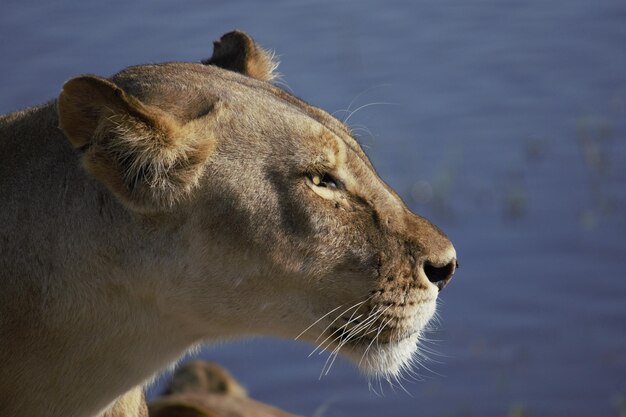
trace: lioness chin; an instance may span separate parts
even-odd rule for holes
[[[345,124],[271,84],[276,66],[270,55],[242,32],[230,32],[215,43],[212,57],[201,63],[170,63],[130,67],[111,77],[81,76],[67,81],[56,101],[0,117],[0,416],[47,416],[72,417],[144,414],[139,386],[199,342],[261,334],[304,339],[352,357],[365,371],[393,375],[409,364],[421,331],[433,315],[438,292],[449,282],[456,268],[456,252],[446,236],[428,221],[410,212],[395,192],[378,177],[367,157]]]

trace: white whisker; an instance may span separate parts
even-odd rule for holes
[[[318,323],[323,319],[345,305],[346,304],[343,304],[333,309],[322,316],[318,319],[312,324],[305,329],[293,339],[296,340]]]
[[[332,367],[336,359],[341,348],[354,339],[354,341],[364,336],[362,335],[355,339],[355,338],[360,332],[365,331],[370,328],[372,324],[376,322],[391,306],[387,306],[385,309],[371,312],[368,318],[353,329],[350,330],[344,340],[343,339],[334,351],[331,354],[327,360],[322,370],[322,375],[327,375]],[[394,318],[390,318],[390,320],[382,326],[384,330],[384,327]],[[324,374],[324,370],[328,363],[328,366]]]
[[[398,105],[398,103],[384,102],[372,102],[374,103],[369,103],[361,106],[356,109],[349,114],[343,121],[346,125],[347,124],[350,118],[359,111],[365,108],[376,105]]]
[[[328,330],[333,324],[347,313],[356,307],[358,311],[358,307],[364,303],[366,301],[362,301],[350,307],[337,316],[334,320],[329,323],[316,339],[315,342],[317,342]]]
[[[364,358],[367,352],[367,351],[372,344],[373,342],[377,341],[378,338],[387,325],[393,320],[393,317],[390,317],[386,322],[382,321],[377,330],[376,334],[373,338],[365,352],[364,352],[363,356]],[[387,309],[383,310],[386,311]]]
[[[345,335],[343,332],[349,324],[363,316],[361,313],[359,316],[352,318],[347,322],[338,328],[321,343],[319,347],[325,344],[325,342],[333,336],[338,334],[334,339],[330,340],[326,347],[321,350],[318,354],[322,354],[325,351],[334,343],[342,339]]]
[[[382,83],[384,84],[380,84],[372,86],[364,90],[356,95],[351,101],[348,106],[346,110],[341,110],[339,111],[350,112],[352,106],[356,101],[357,100],[366,93],[367,93],[375,89],[385,87],[389,87],[392,85],[387,83]]]
[[[337,316],[331,323],[329,323],[316,339],[315,342],[317,343],[320,338],[324,335],[333,324],[351,310],[355,308],[357,309],[352,313],[353,315],[357,312],[359,307],[364,303],[368,301],[373,296],[371,295],[364,300],[350,307]],[[318,345],[308,356],[309,357],[311,356],[327,342],[338,330],[332,333],[325,339],[320,343]],[[343,326],[338,329],[339,331]],[[326,348],[322,349],[325,350]]]

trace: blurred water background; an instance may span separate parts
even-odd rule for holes
[[[417,370],[423,381],[404,383],[407,391],[383,385],[383,396],[370,391],[367,381],[349,361],[339,360],[328,376],[318,380],[325,356],[306,358],[312,347],[294,342],[263,339],[223,344],[206,348],[200,355],[228,366],[254,397],[299,414],[314,417],[377,416],[626,416],[626,3],[622,0],[579,0],[313,1],[67,1],[40,2],[5,0],[0,5],[0,112],[4,113],[55,98],[65,80],[80,73],[110,75],[128,65],[176,60],[198,61],[211,55],[212,41],[233,28],[243,29],[279,54],[284,82],[300,97],[349,120],[380,173],[414,209],[442,227],[456,244],[462,269],[441,296],[439,329],[431,334],[434,360]]]

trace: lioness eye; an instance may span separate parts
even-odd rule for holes
[[[321,175],[319,174],[313,174],[311,177],[311,181],[317,186],[321,187],[334,188],[338,188],[338,180],[326,173]]]

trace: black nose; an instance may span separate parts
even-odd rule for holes
[[[434,265],[429,262],[425,262],[424,267],[424,271],[429,281],[436,285],[440,291],[445,287],[452,278],[455,272],[458,267],[458,262],[454,259],[446,265],[439,267]]]

